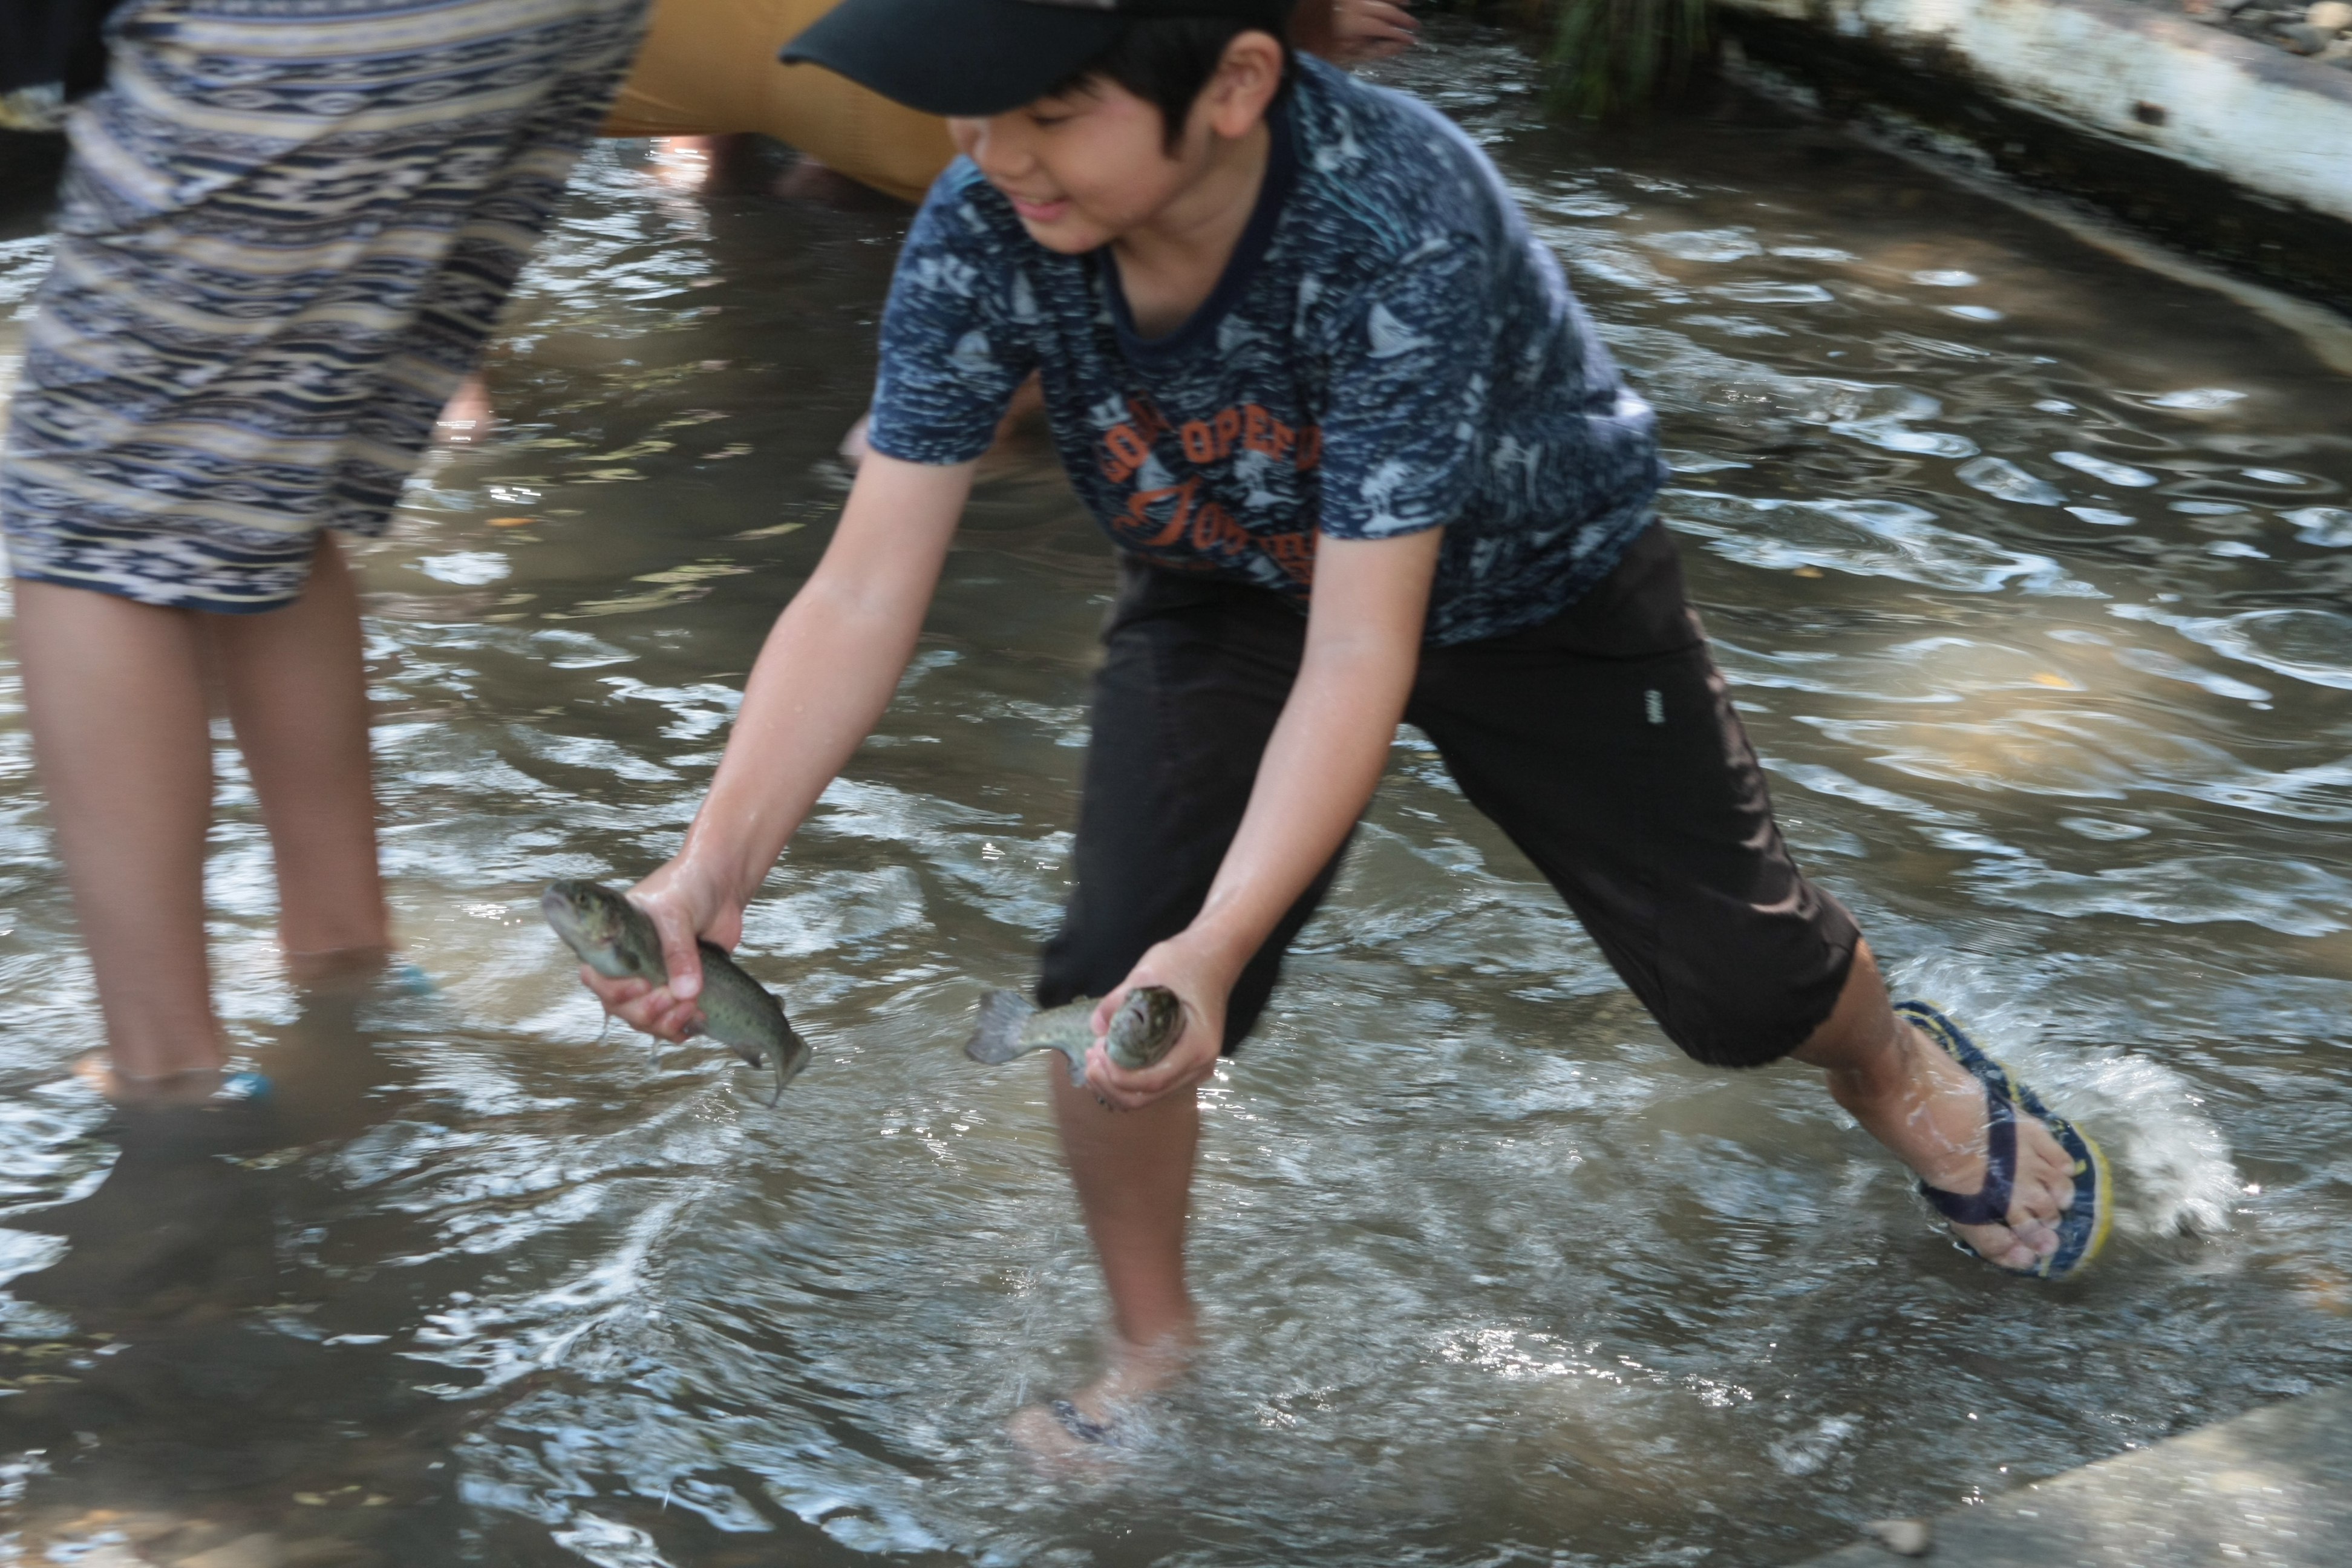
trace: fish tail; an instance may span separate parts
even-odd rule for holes
[[[981,1000],[973,1033],[964,1047],[968,1058],[985,1063],[997,1064],[1010,1061],[1028,1048],[1021,1038],[1023,1026],[1037,1009],[1016,991],[994,990],[985,994]]]
[[[776,1068],[776,1082],[767,1103],[772,1110],[778,1104],[784,1089],[810,1063],[813,1053],[805,1042],[786,1026],[783,1039],[773,1048]]]

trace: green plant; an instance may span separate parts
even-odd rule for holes
[[[1552,39],[1546,55],[1551,99],[1559,109],[1588,118],[1617,117],[1647,108],[1664,90],[1680,86],[1706,37],[1706,0],[1557,0]]]

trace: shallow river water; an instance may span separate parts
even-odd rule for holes
[[[605,144],[588,161],[490,366],[496,438],[431,460],[388,540],[363,548],[391,886],[427,995],[303,996],[280,977],[266,847],[234,752],[224,744],[211,883],[221,999],[240,1052],[279,1079],[298,1141],[258,1161],[119,1165],[68,1065],[100,1037],[34,784],[13,667],[0,664],[0,1498],[21,1560],[117,1564],[238,1547],[215,1563],[1244,1564],[1782,1563],[1851,1540],[1860,1520],[1944,1510],[2315,1385],[2352,1354],[2352,388],[2291,335],[2219,294],[2148,274],[1910,164],[1751,103],[1616,136],[1540,124],[1509,46],[1459,28],[1395,74],[1441,100],[1488,142],[1664,426],[1678,474],[1664,505],[1802,860],[1855,910],[1906,986],[1949,1004],[2120,1157],[2126,1210],[2108,1256],[2077,1285],[2021,1285],[1964,1258],[1806,1071],[1707,1072],[1668,1047],[1548,892],[1407,731],[1339,891],[1307,935],[1264,1031],[1211,1089],[1192,1251],[1213,1350],[1142,1441],[1084,1476],[1038,1476],[1005,1443],[1006,1415],[1087,1376],[1103,1301],[1031,1065],[983,1069],[955,1048],[979,989],[1024,982],[1061,900],[1093,642],[1111,563],[1034,435],[994,456],[903,693],[751,911],[744,962],[784,994],[817,1058],[773,1112],[720,1052],[608,1037],[535,907],[551,876],[635,876],[670,852],[711,769],[757,639],[825,543],[903,211],[691,193],[641,143]],[[9,216],[0,288],[19,300],[42,264],[34,211]]]

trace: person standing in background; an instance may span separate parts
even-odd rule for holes
[[[73,105],[52,268],[37,295],[0,458],[0,515],[15,590],[15,639],[39,775],[95,977],[109,1043],[98,1081],[118,1103],[217,1105],[255,1086],[228,1073],[206,963],[203,868],[213,795],[206,670],[215,677],[257,793],[277,864],[280,940],[298,980],[373,971],[392,940],[379,874],[358,599],[335,532],[380,534],[448,395],[477,363],[503,303],[632,59],[648,0],[317,0],[273,8],[241,0],[123,0],[105,16],[105,84]]]

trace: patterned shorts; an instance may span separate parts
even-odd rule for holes
[[[111,19],[109,85],[74,109],[53,266],[37,297],[0,466],[0,518],[16,576],[105,591],[148,604],[228,612],[267,611],[299,597],[320,529],[380,533],[448,395],[476,363],[530,249],[548,226],[569,173],[630,62],[649,0],[128,0]]]

